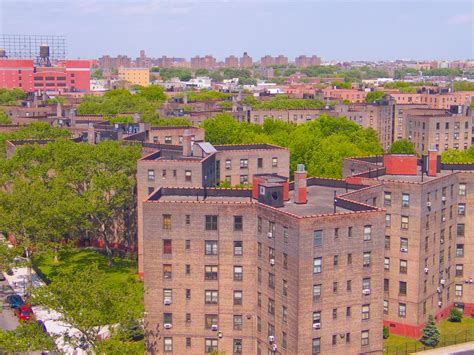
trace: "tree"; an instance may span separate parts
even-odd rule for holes
[[[10,118],[6,113],[4,110],[0,109],[0,124],[11,124],[12,122]]]
[[[440,337],[440,333],[435,323],[432,315],[429,315],[428,320],[425,326],[422,331],[423,335],[420,340],[423,344],[427,346],[434,347],[439,343]]]
[[[52,337],[47,335],[36,322],[29,322],[27,323],[22,323],[14,330],[0,330],[0,353],[7,353],[30,352],[37,351],[53,351],[56,347]]]
[[[382,91],[371,91],[367,93],[365,101],[368,103],[373,103],[382,99],[385,95],[386,94]]]
[[[16,105],[19,100],[22,100],[26,98],[26,94],[23,90],[15,88],[16,89],[0,89],[0,105]]]
[[[390,332],[388,327],[387,326],[383,326],[383,339],[388,339],[390,335]]]
[[[405,139],[401,139],[394,142],[390,147],[388,151],[388,153],[393,154],[416,154],[416,150],[414,149],[413,145],[409,140]]]
[[[91,78],[94,79],[103,79],[103,70],[99,68],[99,69],[94,70],[91,74]]]
[[[458,308],[454,307],[455,308],[452,308],[449,314],[448,319],[451,322],[461,322],[462,318],[463,318],[463,314]]]
[[[59,319],[79,331],[82,337],[65,337],[66,341],[75,347],[80,347],[96,352],[101,348],[100,333],[108,329],[113,332],[110,327],[128,323],[132,319],[138,319],[142,316],[132,304],[136,299],[125,283],[117,287],[112,287],[104,281],[105,275],[104,271],[99,270],[96,263],[82,268],[77,268],[59,273],[49,285],[45,285],[35,289],[31,300],[34,304],[55,310],[60,314]]]

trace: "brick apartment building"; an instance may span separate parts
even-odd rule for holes
[[[334,112],[327,109],[283,109],[285,110],[271,109],[266,110],[264,109],[252,109],[248,111],[247,110],[247,114],[240,117],[242,120],[258,124],[263,124],[265,119],[269,118],[286,122],[290,123],[291,122],[299,124],[311,121],[317,119],[320,115],[325,114],[330,115],[334,115]]]
[[[253,190],[164,188],[156,191],[143,204],[145,259],[145,298],[147,333],[146,352],[208,354],[216,348],[230,354],[327,354],[380,352],[382,348],[382,303],[378,300],[383,291],[383,248],[384,210],[340,198],[334,205],[334,194],[362,186],[346,184],[343,180],[321,179],[307,179],[304,171],[297,171],[294,184],[288,189],[287,179],[276,175],[256,176]]]
[[[391,98],[394,99],[397,104],[426,104],[429,108],[442,109],[449,109],[453,105],[463,105],[468,104],[474,100],[474,91],[464,91],[462,92],[440,93],[394,93],[390,94]]]
[[[150,127],[149,131],[148,140],[150,142],[159,144],[182,145],[183,143],[183,137],[186,130],[191,136],[191,141],[204,141],[205,137],[205,132],[203,128],[196,127],[192,126],[159,126],[157,127]]]
[[[225,67],[230,68],[238,68],[239,66],[239,60],[236,56],[232,55],[230,56],[225,58]]]
[[[405,126],[406,138],[412,142],[415,149],[418,153],[425,153],[430,146],[435,146],[438,151],[446,151],[449,149],[461,149],[466,150],[471,146],[472,138],[472,114],[471,109],[467,106],[451,106],[451,110],[419,108],[408,110],[406,111]]]
[[[144,157],[138,161],[137,172],[137,195],[138,201],[142,201],[155,190],[161,187],[210,187],[225,181],[233,186],[241,184],[251,184],[254,175],[266,173],[278,174],[285,177],[289,177],[289,153],[288,149],[266,144],[234,145],[218,145],[214,146],[209,143],[195,140],[192,145],[192,130],[183,133],[183,145],[164,145],[156,152]],[[138,203],[138,222],[139,273],[143,273],[142,216],[142,205]]]
[[[314,66],[321,65],[321,58],[315,55],[309,57],[305,55],[301,55],[296,58],[295,59],[295,66],[300,68],[304,68],[310,66]]]
[[[392,113],[390,105],[387,101],[381,101],[383,102],[372,104],[353,104],[349,105],[341,104],[336,105],[335,111],[339,117],[345,117],[365,128],[372,128],[377,132],[381,146],[385,151],[389,148],[393,141],[392,136]]]
[[[392,333],[414,337],[419,337],[428,315],[432,314],[438,319],[445,317],[453,306],[461,308],[468,317],[474,314],[474,239],[472,233],[473,223],[467,217],[469,207],[474,195],[474,164],[439,164],[437,153],[434,149],[427,154],[427,174],[422,174],[416,156],[396,155],[385,156],[383,160],[379,158],[347,159],[344,163],[345,181],[372,184],[369,188],[350,193],[346,197],[363,203],[367,203],[386,210],[385,226],[384,281],[383,303],[384,323]],[[376,177],[376,180],[366,178],[369,176]]]
[[[90,60],[65,60],[52,67],[43,67],[35,66],[33,60],[0,59],[0,88],[18,88],[27,92],[31,92],[40,90],[45,91],[89,91],[90,87]]]
[[[324,99],[335,100],[347,100],[353,103],[365,103],[365,97],[367,96],[367,92],[361,90],[349,89],[342,89],[326,88],[322,90],[322,94]]]
[[[133,85],[138,85],[146,87],[150,85],[150,72],[149,68],[145,68],[141,67],[141,68],[136,67],[132,68],[128,67],[118,67],[118,76],[119,80],[126,81]]]

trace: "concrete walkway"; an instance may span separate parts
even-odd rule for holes
[[[18,318],[14,314],[13,310],[6,302],[6,297],[14,293],[14,292],[6,280],[0,282],[0,303],[2,307],[0,311],[0,329],[5,330],[14,330],[19,324]]]
[[[424,351],[415,353],[415,354],[426,355],[474,355],[474,342],[466,342],[468,343],[463,343],[455,345],[429,350]]]

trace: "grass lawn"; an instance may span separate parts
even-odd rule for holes
[[[446,319],[438,323],[437,326],[441,333],[441,337],[439,346],[445,346],[452,345],[456,342],[459,343],[465,340],[470,341],[474,340],[474,318],[466,318],[468,317],[462,319],[462,321],[458,323],[454,322],[450,322]],[[415,352],[415,349],[421,352],[423,344],[416,339],[391,334],[388,339],[384,339],[384,348],[388,349],[388,353],[394,353],[398,350],[400,352],[407,350],[409,352]],[[468,331],[467,335],[464,333]],[[454,340],[456,335],[456,341]]]
[[[53,253],[45,253],[37,255],[34,259],[34,261],[43,274],[50,280],[53,281],[58,272],[67,270],[72,271],[97,262],[100,270],[105,272],[104,282],[109,283],[111,288],[120,287],[125,283],[132,289],[136,297],[136,302],[133,302],[139,310],[143,312],[143,296],[144,298],[143,284],[138,281],[137,270],[137,261],[123,258],[114,258],[114,265],[109,268],[106,256],[92,249],[69,249],[60,251],[58,263],[54,262],[54,257]]]

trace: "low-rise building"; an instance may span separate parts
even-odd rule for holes
[[[149,68],[134,68],[118,67],[118,76],[120,80],[126,81],[133,85],[149,86],[150,82],[150,72]]]

